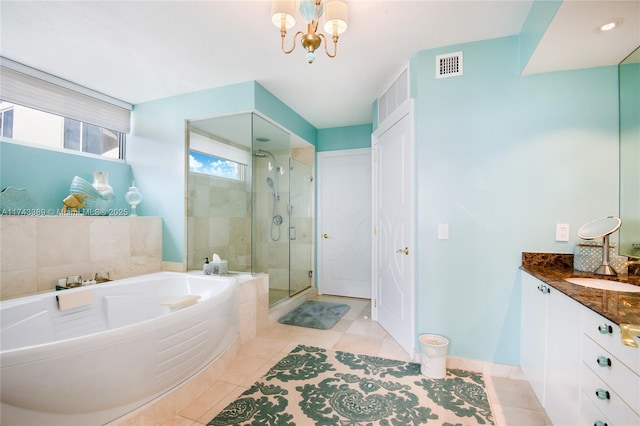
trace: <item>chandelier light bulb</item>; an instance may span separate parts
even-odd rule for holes
[[[295,1],[272,1],[272,22],[276,27],[281,28],[287,30],[293,27],[296,23],[295,14],[296,14]]]
[[[348,7],[343,1],[335,0],[327,1],[326,8],[324,29],[328,34],[335,35],[339,35],[346,31],[348,26]]]

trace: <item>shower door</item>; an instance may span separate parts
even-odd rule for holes
[[[289,295],[291,296],[311,286],[312,278],[313,237],[314,233],[313,226],[313,182],[311,166],[291,158],[289,162],[290,193],[289,216],[290,280]]]

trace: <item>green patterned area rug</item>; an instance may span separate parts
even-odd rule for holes
[[[323,329],[331,329],[337,322],[350,309],[348,305],[336,303],[316,301],[307,301],[282,317],[277,321],[283,324],[293,325],[310,328]]]
[[[269,425],[288,426],[327,425],[398,426],[427,424],[448,425],[493,425],[494,421],[481,374],[460,370],[448,369],[446,379],[430,379],[420,374],[420,364],[398,361],[300,345],[274,366],[256,383],[209,422],[210,426],[235,425]]]

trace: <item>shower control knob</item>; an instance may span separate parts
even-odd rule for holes
[[[396,253],[404,253],[405,255],[409,255],[409,251],[408,247],[403,248],[405,249],[400,249],[396,250]]]
[[[327,239],[329,238],[329,235],[327,233],[323,233],[325,234],[322,234],[322,238]]]

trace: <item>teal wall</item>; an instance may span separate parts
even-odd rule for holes
[[[348,126],[336,128],[320,129],[318,132],[317,152],[347,149],[371,148],[371,136],[373,129],[371,124]]]
[[[163,216],[163,260],[170,262],[184,262],[186,253],[185,244],[185,173],[187,162],[185,148],[185,120],[199,119],[240,112],[244,112],[256,110],[315,145],[317,141],[317,132],[314,127],[257,83],[252,81],[233,85],[180,95],[135,105],[132,114],[132,131],[127,140],[127,160],[132,166],[136,183],[145,198],[138,208],[140,215]]]
[[[416,179],[417,224],[416,329],[418,333],[440,333],[450,338],[450,355],[507,364],[519,364],[519,327],[520,309],[519,268],[523,251],[572,253],[578,228],[589,220],[618,213],[618,125],[617,66],[520,77],[518,37],[509,37],[418,52],[410,62],[411,89],[415,107]],[[435,55],[462,50],[464,57],[464,76],[438,79],[433,78]],[[570,223],[571,242],[555,242],[555,223]],[[449,223],[450,240],[437,240],[438,223]]]
[[[289,107],[269,92],[256,82],[254,82],[255,88],[255,109],[267,116],[288,130],[315,146],[317,146],[318,130]]]
[[[107,160],[94,156],[68,151],[50,149],[3,140],[0,144],[0,189],[10,186],[27,189],[36,202],[36,214],[40,215],[42,209],[48,214],[58,214],[63,206],[62,201],[69,194],[70,185],[75,175],[93,183],[93,171],[105,171],[110,173],[109,183],[113,187],[116,198],[113,205],[113,209],[125,209],[129,207],[124,198],[132,180],[131,167],[121,161]]]

